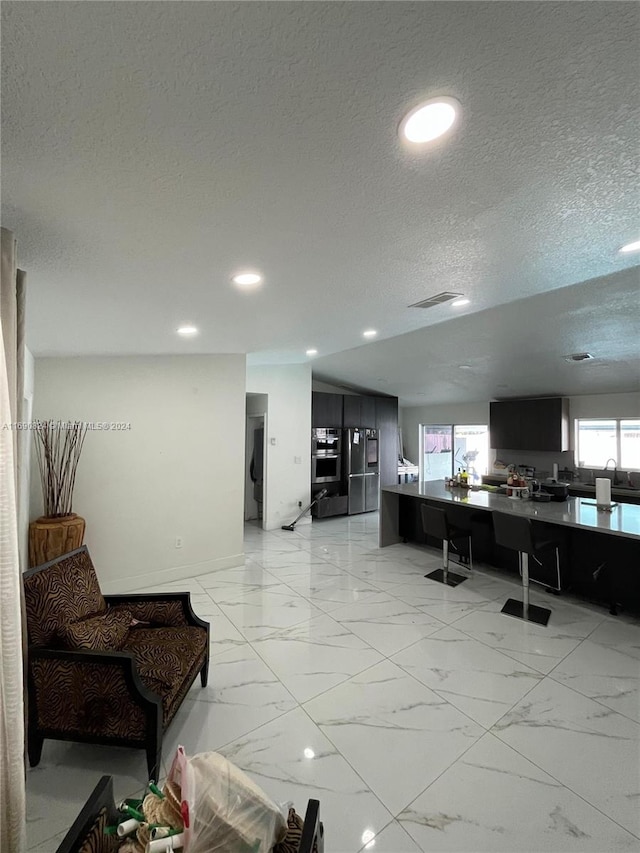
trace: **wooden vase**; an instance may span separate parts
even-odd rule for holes
[[[85,519],[72,512],[71,514],[57,518],[40,517],[29,525],[29,562],[31,568],[43,564],[75,549],[82,545],[85,529]]]

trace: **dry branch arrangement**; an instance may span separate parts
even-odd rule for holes
[[[34,437],[42,486],[44,503],[44,516],[50,518],[58,518],[72,514],[72,501],[77,467],[87,430],[87,425],[81,422],[64,422],[51,421],[36,421],[34,428]]]

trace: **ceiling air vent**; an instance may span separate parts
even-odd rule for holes
[[[410,305],[407,307],[416,308],[430,308],[444,303],[462,296],[462,293],[444,291],[419,302]]]
[[[580,353],[576,353],[564,356],[564,360],[568,362],[580,362],[593,359],[595,357],[587,352],[582,352]]]

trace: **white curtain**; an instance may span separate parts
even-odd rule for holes
[[[22,853],[26,848],[24,741],[23,641],[22,594],[17,524],[17,431],[9,426],[19,420],[22,400],[22,356],[17,352],[23,345],[24,289],[23,275],[16,270],[16,248],[13,233],[2,228],[1,237],[0,326],[0,852]]]

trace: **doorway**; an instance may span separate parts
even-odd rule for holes
[[[267,394],[247,394],[246,403],[245,462],[245,483],[244,518],[245,522],[251,522],[264,529],[266,514],[267,476],[267,451],[266,434],[267,412]]]

